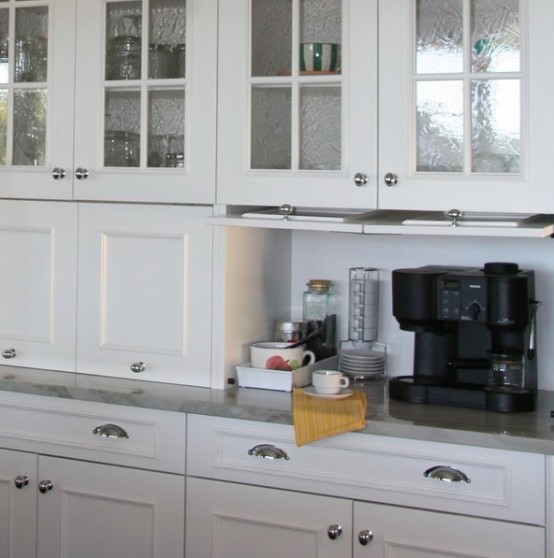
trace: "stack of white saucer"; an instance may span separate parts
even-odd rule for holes
[[[361,380],[376,377],[385,373],[386,357],[386,353],[379,351],[363,349],[341,349],[339,356],[339,370],[351,378]]]

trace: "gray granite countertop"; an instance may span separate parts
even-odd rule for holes
[[[6,367],[0,367],[0,391],[30,394],[57,398],[79,400],[176,412],[201,414],[292,425],[292,393],[236,387],[223,390],[119,379],[63,372]],[[539,391],[537,408],[535,412],[507,414],[468,409],[403,403],[387,399],[387,381],[373,381],[354,388],[364,390],[368,400],[366,427],[360,434],[371,434],[539,453],[554,454],[554,420],[549,415],[554,406],[554,392]]]

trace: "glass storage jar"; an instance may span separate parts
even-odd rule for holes
[[[307,283],[308,290],[303,293],[303,319],[305,332],[307,336],[317,332],[318,336],[307,342],[306,349],[313,351],[316,356],[316,360],[321,360],[332,356],[337,353],[336,341],[336,296],[333,290],[331,280],[313,279]]]

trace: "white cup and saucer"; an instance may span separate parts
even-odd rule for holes
[[[349,387],[350,383],[349,378],[343,375],[340,371],[334,370],[315,370],[312,375],[312,386],[304,387],[304,393],[310,397],[328,399],[343,399],[351,396],[353,392]]]

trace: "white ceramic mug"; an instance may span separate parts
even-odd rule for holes
[[[349,379],[339,371],[335,370],[315,370],[312,375],[312,383],[316,392],[321,394],[330,395],[334,395],[339,393],[341,389],[349,386]]]
[[[281,370],[286,370],[290,371],[302,367],[305,359],[307,364],[315,363],[315,355],[312,351],[304,350],[303,346],[292,348],[288,348],[289,343],[279,342],[258,342],[250,344],[251,366],[254,368]]]

